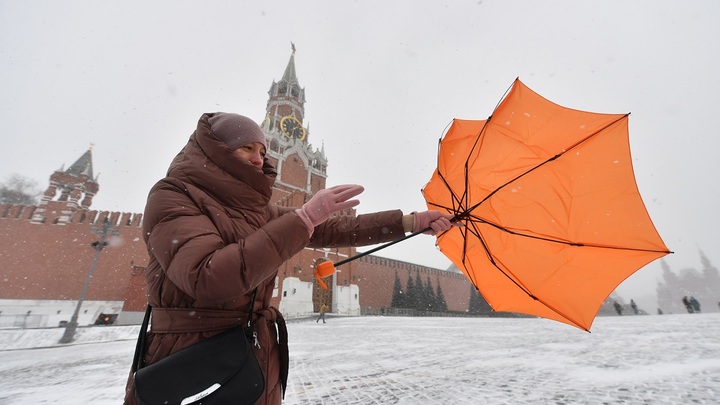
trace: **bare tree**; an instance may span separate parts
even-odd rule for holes
[[[13,204],[33,205],[37,204],[39,198],[41,193],[36,182],[28,178],[15,174],[11,174],[6,181],[0,183],[0,203]]]

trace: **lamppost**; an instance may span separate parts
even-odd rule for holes
[[[120,233],[114,229],[106,216],[100,228],[99,228],[94,225],[90,229],[99,236],[101,240],[91,243],[91,247],[96,251],[89,271],[86,277],[84,285],[74,312],[70,320],[66,325],[65,331],[59,343],[67,343],[71,342],[73,338],[78,325],[77,321],[82,304],[85,298],[85,296],[99,257],[101,252],[108,244],[107,238],[110,236],[116,236]]]

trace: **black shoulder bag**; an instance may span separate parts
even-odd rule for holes
[[[254,404],[263,393],[265,386],[264,376],[251,347],[249,334],[254,302],[257,291],[255,291],[248,317],[247,329],[239,326],[202,341],[169,356],[151,365],[144,367],[145,340],[151,309],[149,304],[141,327],[132,366],[137,398],[141,405],[181,405],[200,404],[205,405],[224,404]]]

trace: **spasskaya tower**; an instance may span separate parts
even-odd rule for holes
[[[266,115],[261,125],[268,139],[268,157],[278,171],[272,200],[279,205],[290,206],[300,206],[311,196],[325,187],[327,176],[327,159],[323,148],[315,150],[310,142],[311,136],[309,125],[304,122],[305,89],[299,85],[295,65],[295,47],[293,43],[291,56],[281,79],[271,84],[266,110]]]

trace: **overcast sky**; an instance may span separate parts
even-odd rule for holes
[[[270,83],[280,79],[291,54],[291,40],[297,46],[296,65],[299,82],[306,89],[305,122],[310,128],[309,141],[317,148],[324,146],[329,161],[328,184],[357,183],[365,186],[359,213],[398,208],[407,212],[425,207],[420,191],[433,173],[438,140],[453,118],[486,119],[516,77],[549,100],[574,109],[611,113],[630,113],[630,138],[638,186],[656,226],[673,254],[665,259],[672,269],[700,268],[699,248],[719,267],[720,263],[720,216],[716,211],[720,189],[720,134],[716,124],[720,103],[720,2],[716,1],[450,1],[114,1],[0,1],[0,120],[5,146],[0,149],[0,181],[15,173],[33,179],[43,191],[52,172],[73,163],[91,145],[100,188],[92,209],[142,213],[148,189],[163,176],[170,161],[185,144],[202,112],[234,111],[260,121],[264,116]],[[434,238],[420,236],[377,253],[383,256],[443,268],[451,263],[433,247]],[[618,290],[627,301],[654,292],[661,270],[656,261],[631,277]]]

